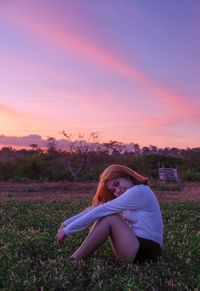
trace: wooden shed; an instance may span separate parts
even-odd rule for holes
[[[163,183],[180,183],[180,179],[177,168],[178,167],[174,168],[164,167],[160,167],[159,170],[159,181]]]

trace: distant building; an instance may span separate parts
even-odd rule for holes
[[[160,182],[165,183],[180,183],[180,178],[178,173],[177,166],[176,168],[160,167],[159,170],[159,178]]]

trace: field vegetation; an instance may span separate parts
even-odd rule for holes
[[[10,201],[0,204],[0,213],[1,217],[0,224],[0,290],[196,290],[200,290],[200,232],[199,228],[200,214],[200,203],[192,201],[182,202],[160,203],[164,220],[164,244],[162,257],[157,264],[147,263],[140,266],[129,263],[120,263],[116,261],[107,242],[98,251],[85,262],[75,262],[69,257],[83,240],[87,233],[87,230],[69,237],[63,247],[59,246],[55,241],[55,235],[58,227],[63,220],[88,206],[89,200],[68,200],[62,201],[56,200],[47,202],[17,201],[10,199]]]

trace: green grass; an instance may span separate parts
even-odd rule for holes
[[[121,264],[117,263],[110,249],[109,243],[105,243],[96,253],[85,262],[75,262],[69,257],[83,240],[88,231],[75,234],[68,239],[63,247],[58,246],[54,239],[57,229],[62,221],[87,206],[87,201],[56,201],[47,203],[25,202],[11,201],[5,204],[0,204],[0,290],[128,290],[200,290],[200,212],[200,203],[191,202],[183,203],[167,203],[161,205],[164,221],[164,242],[163,256],[157,264],[147,263],[139,266],[128,263]]]

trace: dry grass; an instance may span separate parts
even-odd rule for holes
[[[22,183],[0,182],[0,201],[4,202],[10,200],[42,200],[46,201],[51,200],[82,199],[91,199],[94,194],[96,189],[97,183],[78,183],[72,182],[52,183]],[[200,183],[181,183],[180,187],[176,187],[175,190],[170,186],[165,185],[165,189],[158,190],[160,189],[155,190],[156,195],[160,201],[186,201],[191,200],[196,201],[200,201]]]

